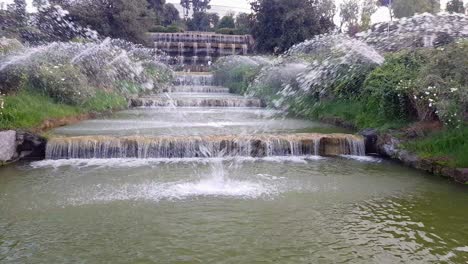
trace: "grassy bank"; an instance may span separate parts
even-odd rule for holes
[[[93,97],[86,101],[81,105],[69,105],[57,102],[51,98],[36,91],[28,89],[21,89],[18,93],[9,95],[4,97],[4,107],[1,112],[0,119],[0,129],[34,129],[39,127],[46,120],[72,117],[92,112],[101,112],[109,110],[124,109],[127,105],[126,99],[118,94],[110,92],[108,93],[100,91]]]
[[[421,157],[435,159],[440,163],[451,167],[464,168],[468,168],[468,125],[464,125],[462,128],[454,130],[447,129],[433,133],[424,138],[408,142],[403,146],[409,150],[416,153]]]

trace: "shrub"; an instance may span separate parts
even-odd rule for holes
[[[168,29],[164,26],[161,25],[157,25],[149,29],[149,32],[160,33],[167,33],[168,31]]]
[[[415,80],[423,64],[426,63],[426,59],[418,52],[412,51],[393,54],[387,57],[384,64],[371,72],[365,81],[363,92],[361,96],[368,107],[366,111],[376,111],[379,118],[390,120],[407,120],[413,118],[413,106],[410,102],[411,98],[409,94],[403,90],[401,84]]]
[[[240,33],[237,29],[233,28],[220,28],[216,30],[217,35],[218,34],[231,35],[239,35]]]
[[[18,40],[14,39],[0,38],[0,56],[3,55],[5,55],[15,51],[19,50],[23,48],[23,45]]]
[[[92,89],[88,84],[86,76],[82,74],[79,70],[71,65],[52,66],[44,65],[36,69],[38,70],[31,74],[30,79],[32,88],[35,89],[52,98],[59,103],[74,105],[79,105],[83,103],[94,94]]]

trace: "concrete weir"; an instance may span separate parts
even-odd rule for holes
[[[47,144],[46,159],[98,159],[121,158],[138,158],[142,159],[153,158],[191,158],[200,157],[204,158],[217,157],[256,157],[320,155],[325,156],[348,155],[365,155],[364,139],[360,136],[345,134],[308,134],[262,134],[249,136],[245,135],[205,136],[193,136],[179,137],[165,136],[155,137],[143,136],[121,137],[93,136],[71,137],[60,137],[51,139]]]

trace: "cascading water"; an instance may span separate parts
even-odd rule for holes
[[[48,159],[85,159],[134,158],[144,159],[153,158],[198,158],[221,157],[260,157],[322,155],[365,155],[364,142],[362,137],[352,135],[336,134],[312,134],[272,135],[264,134],[249,136],[242,135],[230,136],[198,136],[176,137],[144,137],[140,136],[132,137],[105,137],[101,136],[91,137],[78,137],[54,138],[47,145],[46,155]]]

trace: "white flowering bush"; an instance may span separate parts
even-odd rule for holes
[[[23,88],[35,89],[49,96],[62,103],[78,105],[91,98],[98,92],[111,92],[123,95],[137,94],[158,89],[172,81],[173,71],[159,61],[160,52],[156,50],[147,48],[120,40],[107,39],[99,42],[79,43],[70,42],[64,43],[56,42],[41,46],[27,48],[0,57],[0,91],[7,94]]]
[[[31,83],[34,89],[43,93],[54,99],[60,103],[75,105],[79,105],[83,103],[95,93],[88,83],[86,76],[83,74],[76,68],[71,65],[54,66],[44,65],[35,70],[30,77]]]

